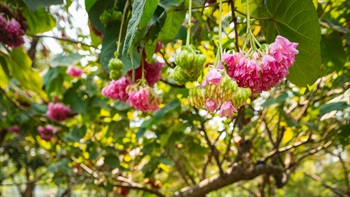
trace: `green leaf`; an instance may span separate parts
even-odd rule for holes
[[[178,6],[184,1],[182,0],[170,0],[172,1],[166,0],[160,0],[159,5],[165,9],[166,10],[167,10],[171,7],[174,6]]]
[[[52,172],[53,173],[65,172],[69,171],[70,167],[69,169],[68,165],[70,162],[71,161],[67,158],[65,158],[57,162],[52,164],[48,167],[48,171]]]
[[[291,82],[298,86],[304,86],[313,84],[320,76],[320,67],[321,63],[320,48],[320,42],[321,34],[319,22],[316,10],[311,0],[267,0],[266,3],[268,15],[268,19],[263,21],[263,28],[268,43],[270,43],[274,41],[277,35],[281,35],[289,39],[290,41],[299,43],[297,48],[300,53],[296,55],[295,64],[289,68],[290,73],[287,77]]]
[[[33,91],[39,94],[42,98],[46,100],[47,96],[45,92],[41,89],[42,87],[42,79],[39,74],[40,73],[35,71],[31,69],[32,62],[31,60],[25,52],[24,54],[24,48],[20,47],[19,48],[12,50],[11,54],[10,55],[12,56],[7,56],[7,55],[0,52],[0,56],[2,56],[8,66],[10,73],[10,75],[18,80],[24,89]]]
[[[157,0],[135,0],[132,7],[132,15],[130,20],[129,21],[126,35],[123,48],[122,53],[123,56],[127,56],[127,55],[134,44],[136,36],[138,31],[144,28],[150,20],[157,6],[158,2]]]
[[[52,68],[50,67],[48,71],[47,71],[43,77],[43,83],[44,85],[48,85],[51,81],[58,77],[58,76],[60,73],[60,69],[58,68]]]
[[[167,105],[160,109],[155,112],[154,112],[153,116],[158,119],[163,118],[168,112],[173,110],[177,108],[180,104],[179,100],[175,99],[177,100],[174,100],[168,103]]]
[[[320,109],[319,114],[322,115],[330,112],[336,110],[342,110],[347,108],[350,107],[350,105],[349,105],[345,102],[331,102],[333,103],[328,103],[321,106]]]
[[[331,70],[328,72],[338,71],[343,69],[346,62],[347,57],[345,53],[343,44],[342,43],[342,39],[339,34],[338,32],[334,32],[328,35],[322,36],[321,45],[321,50],[323,64],[328,68]]]
[[[52,29],[56,26],[56,22],[52,15],[43,8],[41,8],[33,12],[28,11],[30,10],[24,9],[23,9],[22,13],[26,19],[29,28],[30,29],[26,30],[26,34],[34,34],[43,33],[48,31]]]
[[[159,162],[169,166],[174,166],[174,161],[171,161],[173,160],[166,158],[168,157],[162,156],[160,156],[158,160],[161,161]]]
[[[85,126],[77,127],[79,126],[74,126],[73,130],[65,135],[64,140],[68,142],[79,142],[81,138],[82,139],[85,136],[86,132],[86,126],[84,125]]]
[[[77,53],[71,53],[67,55],[63,54],[58,54],[53,57],[50,62],[51,67],[64,66],[68,66],[73,65],[80,61],[80,60],[83,56]]]
[[[8,84],[10,80],[8,76],[9,76],[9,72],[7,66],[7,64],[4,58],[0,56],[0,66],[1,64],[0,71],[0,88],[3,88],[4,89]]]
[[[125,119],[123,119],[117,122],[114,121],[110,122],[108,130],[108,133],[113,133],[114,138],[124,137],[126,133],[126,129],[129,128],[129,120]]]
[[[72,111],[73,112],[80,113],[84,113],[86,112],[87,102],[88,104],[87,100],[83,100],[83,97],[79,92],[78,93],[76,88],[72,87],[65,92],[63,100],[64,103],[69,105]]]
[[[35,11],[40,8],[49,6],[54,5],[63,4],[63,0],[23,0],[24,2],[28,7],[30,11]]]
[[[140,127],[139,128],[139,129],[136,133],[136,139],[139,140],[142,136],[143,138],[143,136],[147,130],[147,128],[151,123],[153,119],[152,118],[150,119],[144,120]]]
[[[158,34],[158,36],[156,40],[166,43],[171,41],[176,38],[181,27],[185,19],[186,13],[186,11],[184,10],[175,10],[175,7],[173,7],[169,9],[169,10],[166,14],[166,19],[162,28]]]
[[[89,75],[86,80],[85,84],[86,88],[84,91],[90,96],[91,96],[91,97],[97,93],[98,89],[98,88],[94,81],[93,76]]]
[[[109,154],[105,156],[104,159],[104,163],[109,166],[115,168],[116,168],[120,167],[119,163],[120,164],[118,157],[112,154]]]
[[[119,32],[120,22],[109,23],[108,25],[105,29],[106,31],[104,35],[103,36],[102,44],[102,48],[100,56],[100,62],[104,70],[108,71],[110,70],[108,67],[109,62],[114,56],[114,52],[116,51],[117,47],[116,43],[118,39],[118,34],[114,32]]]
[[[88,13],[90,9],[94,4],[95,4],[97,0],[85,0],[85,8]]]

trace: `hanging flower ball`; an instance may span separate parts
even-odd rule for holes
[[[127,101],[127,100],[129,97],[126,91],[126,89],[131,83],[131,82],[128,77],[123,77],[118,80],[113,80],[102,89],[102,93],[105,97],[110,98],[115,100],[117,99],[123,102]]]
[[[53,120],[58,121],[63,121],[67,119],[68,115],[71,111],[71,109],[69,107],[65,106],[61,103],[49,103],[48,105],[48,109],[46,113],[47,116]]]
[[[69,66],[66,71],[66,75],[67,74],[73,77],[81,77],[82,73],[83,75],[83,70],[78,67],[74,66]]]
[[[288,68],[294,64],[295,56],[298,52],[297,47],[299,43],[294,43],[281,36],[277,36],[275,42],[268,45],[264,45],[260,49],[262,50],[253,51],[247,52],[249,53],[240,52],[232,54],[224,54],[222,57],[222,64],[224,64],[230,77],[238,83],[239,87],[243,87],[250,88],[254,94],[269,90],[283,80],[289,73]]]

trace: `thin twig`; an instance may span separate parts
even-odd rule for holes
[[[204,135],[203,135],[207,143],[211,150],[212,154],[213,155],[219,169],[221,176],[224,172],[222,168],[218,153],[217,154],[218,150],[216,148],[211,142],[206,131],[205,127],[203,122],[201,122],[201,129]]]
[[[312,174],[306,173],[308,172],[303,172],[303,174],[312,179],[316,181],[321,183],[325,188],[329,189],[334,193],[341,197],[342,197],[346,196],[341,190],[324,182],[322,180],[319,176]]]
[[[52,38],[58,40],[69,42],[77,44],[79,44],[90,47],[95,48],[96,48],[96,47],[89,44],[83,43],[83,42],[71,39],[54,36],[46,35],[27,35],[35,38]]]

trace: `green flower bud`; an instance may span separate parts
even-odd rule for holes
[[[110,73],[110,78],[114,80],[118,80],[122,75],[121,71],[119,70],[112,70]]]
[[[123,67],[123,62],[121,60],[113,58],[113,59],[110,60],[108,66],[109,69],[112,70],[121,70]]]

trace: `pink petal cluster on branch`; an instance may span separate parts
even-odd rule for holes
[[[159,105],[161,102],[161,97],[155,94],[154,90],[152,88],[148,87],[137,88],[137,87],[130,86],[130,88],[128,88],[129,96],[129,104],[137,110],[139,110],[143,112],[150,111],[154,111],[159,109]]]
[[[7,20],[0,14],[0,41],[5,44],[9,46],[9,47],[16,48],[24,44],[24,42],[23,37],[25,32],[21,26],[21,24],[16,20],[15,19]]]
[[[82,73],[83,75],[83,70],[78,67],[74,66],[69,66],[66,71],[66,75],[67,74],[73,77],[81,77]]]
[[[249,53],[240,52],[232,54],[223,54],[222,59],[224,65],[226,65],[228,75],[234,80],[238,82],[239,87],[243,87],[250,88],[253,93],[260,93],[269,90],[283,80],[285,76],[289,74],[288,68],[294,64],[295,56],[299,52],[296,48],[298,45],[298,43],[294,43],[285,38],[281,36],[277,36],[275,42],[271,44],[266,46],[266,51],[253,51]]]
[[[43,140],[48,141],[50,140],[57,131],[56,128],[55,128],[51,125],[47,125],[45,127],[41,126],[38,126],[37,130],[40,134],[40,136]]]
[[[49,103],[48,105],[48,109],[46,113],[47,116],[53,120],[58,121],[63,121],[67,119],[68,115],[71,111],[71,109],[69,107],[65,106],[61,103]]]
[[[131,85],[131,82],[128,77],[123,77],[118,80],[117,81],[113,80],[102,89],[102,93],[105,97],[113,99],[117,99],[123,102],[128,101],[126,100],[130,97],[129,96],[126,92],[126,88],[130,85]]]

